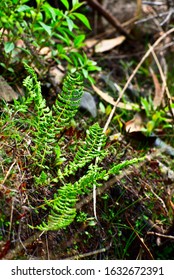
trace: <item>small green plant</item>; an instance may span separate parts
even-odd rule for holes
[[[36,0],[37,7],[32,7],[28,5],[29,0],[7,0],[0,3],[0,37],[1,61],[0,65],[9,71],[15,73],[15,66],[20,63],[24,59],[29,64],[34,63],[39,69],[43,69],[42,76],[46,73],[49,68],[49,64],[44,59],[40,52],[42,48],[49,47],[51,56],[50,58],[59,64],[64,60],[68,63],[68,67],[74,69],[78,67],[82,70],[83,75],[91,80],[89,73],[90,71],[94,71],[99,69],[94,61],[89,60],[85,54],[81,52],[81,49],[84,44],[85,36],[76,22],[81,22],[86,28],[90,29],[90,25],[88,20],[84,14],[77,12],[77,10],[85,3],[81,3],[77,0],[72,0],[72,7],[71,10],[68,1],[62,0],[61,1],[65,8],[65,11],[53,7],[45,0]]]
[[[147,98],[141,98],[141,101],[142,107],[145,111],[146,112],[146,116],[148,120],[145,126],[144,131],[147,136],[149,136],[154,132],[157,127],[158,129],[161,124],[163,128],[170,128],[173,126],[168,122],[168,118],[166,112],[167,108],[161,108],[155,109],[154,106],[153,102],[151,98],[145,99]]]
[[[36,75],[32,68],[25,64],[29,76],[23,81],[26,88],[26,95],[19,100],[15,101],[10,110],[4,110],[2,125],[3,127],[8,117],[8,122],[5,129],[10,135],[10,131],[15,128],[17,132],[18,142],[22,143],[27,135],[29,142],[27,149],[29,151],[28,158],[31,164],[31,169],[33,173],[33,178],[35,178],[34,187],[36,188],[46,186],[56,183],[58,187],[53,199],[49,200],[45,198],[45,207],[49,209],[49,213],[47,222],[43,221],[41,225],[36,226],[37,229],[45,231],[50,230],[57,230],[65,227],[72,223],[76,215],[76,204],[82,195],[86,194],[92,191],[94,185],[100,187],[103,181],[107,181],[109,177],[119,173],[122,169],[143,159],[134,159],[125,161],[119,164],[110,166],[107,171],[104,167],[99,165],[107,155],[106,143],[107,139],[98,123],[91,125],[86,132],[86,136],[84,140],[80,142],[76,151],[73,159],[68,161],[66,165],[57,163],[61,157],[63,144],[62,137],[64,130],[69,126],[77,111],[83,91],[83,76],[80,72],[68,73],[64,81],[62,91],[59,95],[54,105],[51,109],[46,106],[46,102],[41,93],[41,88]],[[80,178],[76,177],[78,169],[82,172]],[[98,158],[98,163],[94,164],[95,158]],[[54,167],[54,172],[51,168]],[[37,176],[35,173],[37,170]]]

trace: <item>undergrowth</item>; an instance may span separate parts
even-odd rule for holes
[[[94,185],[98,188],[111,176],[119,173],[121,169],[142,159],[137,159],[127,160],[117,164],[112,164],[106,168],[103,167],[102,162],[109,152],[106,145],[107,139],[98,123],[94,123],[85,131],[86,137],[80,140],[70,160],[64,150],[64,135],[65,129],[71,125],[78,109],[83,92],[83,74],[78,70],[72,73],[68,73],[64,80],[62,90],[52,108],[47,107],[45,99],[42,97],[40,82],[38,82],[36,74],[32,68],[25,64],[25,68],[29,74],[23,83],[26,89],[26,94],[21,99],[17,100],[11,105],[4,103],[1,116],[1,123],[2,137],[13,142],[13,145],[25,147],[23,153],[27,166],[30,171],[33,187],[37,193],[39,188],[46,188],[50,189],[53,185],[57,187],[57,191],[48,198],[44,197],[44,203],[36,207],[31,205],[34,211],[38,211],[39,208],[43,208],[47,213],[49,209],[48,218],[40,224],[29,226],[43,231],[54,230],[58,230],[67,226],[72,223],[76,215],[76,203],[87,193],[92,192]],[[8,178],[1,178],[1,183],[5,182]],[[14,162],[9,173],[13,173]],[[76,174],[80,171],[80,176]]]

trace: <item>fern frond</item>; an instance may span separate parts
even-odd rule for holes
[[[37,79],[37,76],[34,70],[26,64],[24,65],[29,75],[26,79],[25,79],[23,83],[27,90],[27,94],[25,98],[23,103],[28,105],[32,100],[32,104],[34,107],[34,114],[31,114],[29,119],[26,119],[26,123],[32,128],[31,133],[32,131],[32,140],[34,145],[31,145],[31,149],[33,150],[33,160],[34,164],[43,168],[45,163],[46,156],[50,154],[54,151],[54,145],[56,141],[55,121],[51,111],[46,105],[46,101],[43,97],[41,91],[41,87],[40,83]]]
[[[108,175],[112,174],[117,175],[115,174],[119,174],[120,170],[121,170],[126,167],[137,163],[142,161],[146,158],[144,157],[140,157],[142,158],[136,158],[129,160],[124,161],[119,164],[115,165],[108,171]]]
[[[28,99],[30,100],[34,100],[34,103],[36,109],[37,107],[38,103],[43,102],[44,98],[43,100],[41,92],[41,87],[40,83],[37,78],[37,76],[33,68],[28,65],[25,63],[24,62],[24,66],[27,71],[29,75],[24,79],[23,84],[26,88],[27,89],[27,93],[26,100]]]
[[[103,133],[103,131],[100,127],[98,123],[97,123],[93,125],[92,125],[87,132],[87,134],[84,145],[80,147],[79,148],[74,158],[73,162],[70,162],[70,164],[66,166],[63,172],[63,175],[66,176],[73,174],[80,168],[84,167],[87,163],[91,162],[94,158],[99,157],[103,158],[106,154],[106,153],[103,149],[99,150],[98,148],[99,146],[103,147],[105,145],[106,141],[106,137]]]
[[[110,174],[118,174],[120,170],[126,167],[126,166],[134,164],[140,161],[144,160],[144,157],[139,159],[134,159],[125,161],[113,167],[108,171],[105,170],[101,167],[96,166],[92,164],[90,165],[86,174],[73,184],[69,183],[62,187],[58,190],[58,194],[54,197],[53,201],[46,201],[46,204],[51,207],[51,211],[48,217],[48,223],[43,222],[37,228],[44,231],[53,230],[58,230],[67,226],[72,223],[76,215],[76,203],[78,199],[78,196],[90,192],[94,183],[98,188],[102,185],[101,181],[109,179]]]
[[[85,193],[89,193],[93,187],[94,182],[99,188],[102,184],[97,181],[107,180],[109,177],[106,170],[105,170],[101,167],[96,166],[92,164],[91,164],[88,169],[87,173],[78,180],[80,181],[75,182],[74,185],[78,190],[78,194],[81,195]]]
[[[41,94],[41,88],[40,84],[37,80],[37,78],[36,74],[32,68],[25,63],[24,65],[29,75],[24,79],[23,84],[26,89],[26,93],[24,97],[23,95],[19,100],[14,100],[14,106],[15,110],[19,112],[25,113],[27,112],[30,105],[34,102],[34,104],[37,104],[38,95],[40,98]],[[38,113],[38,110],[37,111]]]
[[[74,116],[78,109],[83,92],[83,80],[82,75],[77,72],[72,74],[68,74],[65,79],[63,83],[63,87],[62,91],[58,96],[55,106],[51,109],[46,106],[46,101],[43,97],[41,91],[41,87],[40,83],[37,79],[37,76],[35,72],[31,67],[24,63],[24,65],[29,75],[24,81],[23,83],[26,88],[27,94],[22,100],[22,104],[16,100],[15,105],[16,111],[24,113],[28,111],[28,106],[32,104],[33,108],[34,114],[30,114],[30,119],[20,120],[24,122],[30,127],[31,127],[32,137],[34,145],[30,145],[34,153],[33,156],[33,160],[38,167],[44,168],[45,161],[48,155],[55,152],[55,146],[57,146],[57,142],[56,135],[59,134],[62,129],[69,125],[70,121]]]
[[[56,118],[56,123],[57,133],[58,133],[67,126],[68,126],[70,121],[75,115],[78,109],[83,92],[83,79],[82,75],[78,72],[76,72],[72,74],[69,73],[66,77],[63,83],[63,86],[62,91],[59,95],[54,106],[53,107],[54,112],[55,110]]]
[[[58,190],[58,194],[54,197],[53,201],[46,201],[46,204],[51,207],[51,211],[48,217],[48,223],[42,222],[42,224],[36,227],[38,229],[43,231],[54,230],[58,230],[67,226],[72,223],[76,215],[76,203],[78,199],[78,196],[87,193],[91,190],[93,183],[94,183],[98,186],[102,185],[97,182],[100,180],[107,180],[108,178],[106,171],[99,167],[96,168],[94,165],[91,165],[88,170],[87,174],[80,178],[80,180],[75,182],[73,185],[69,183],[62,187]]]
[[[65,227],[69,225],[74,219],[76,215],[76,210],[75,206],[77,199],[77,191],[74,186],[70,183],[58,189],[58,195],[55,195],[55,199],[51,202],[46,201],[46,204],[51,207],[51,211],[49,217],[48,215],[48,220],[47,224],[44,222],[40,225],[36,227],[40,230],[48,231],[49,230],[57,230]]]

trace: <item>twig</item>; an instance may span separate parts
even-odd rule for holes
[[[10,240],[10,238],[12,227],[13,216],[14,206],[14,200],[12,197],[12,203],[11,208],[10,219],[9,232],[8,240]]]
[[[141,245],[146,252],[149,256],[150,259],[154,260],[153,256],[149,249],[145,243],[143,239],[143,238],[140,237],[137,231],[136,231],[131,223],[128,218],[126,214],[126,219],[129,225],[133,231],[140,242]]]
[[[12,164],[7,172],[5,177],[1,184],[3,185],[7,179],[13,167],[16,163],[16,159]]]
[[[1,259],[3,260],[13,260],[13,258],[18,256],[18,255],[24,248],[25,247],[26,247],[31,244],[35,241],[40,238],[40,232],[37,232],[37,233],[31,236],[25,241],[22,243],[24,244],[18,243],[15,248],[9,251],[4,257],[4,258]]]
[[[162,227],[161,227],[156,223],[155,223],[149,218],[150,219],[146,220],[147,222],[151,228],[151,229],[155,229],[158,233],[162,233],[163,235],[164,231]]]
[[[105,248],[100,249],[90,252],[82,254],[77,255],[72,257],[63,259],[64,260],[76,260],[84,258],[90,256],[105,252],[110,248],[110,245]]]
[[[161,199],[163,198],[161,198],[155,193],[150,185],[145,182],[144,181],[144,186],[151,191],[149,192],[152,193],[161,203],[163,207],[163,209],[164,209],[166,214],[168,215],[168,211],[164,201]]]
[[[127,38],[132,39],[132,37],[125,29],[122,25],[119,20],[110,13],[109,14],[108,10],[104,9],[100,3],[95,0],[85,0],[88,2],[89,6],[90,6],[96,10],[99,11],[100,14],[113,26],[120,31],[120,33],[124,34]]]
[[[147,232],[148,235],[156,235],[156,236],[170,239],[174,240],[174,236],[168,235],[163,234],[155,232]]]
[[[147,5],[160,6],[165,5],[165,3],[164,2],[160,2],[159,0],[159,2],[149,1],[143,1],[142,3],[143,5]]]

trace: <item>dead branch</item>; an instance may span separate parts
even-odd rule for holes
[[[100,3],[95,0],[86,0],[91,7],[99,12],[107,21],[121,33],[125,35],[127,38],[132,39],[132,37],[123,26],[118,19],[111,14],[108,10],[104,9]]]

